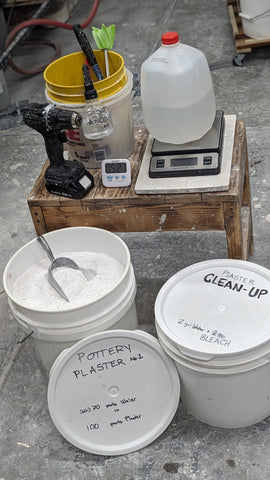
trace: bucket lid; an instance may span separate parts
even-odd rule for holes
[[[262,345],[266,345],[269,351],[270,329],[270,273],[268,269],[252,263],[240,260],[221,259],[201,262],[190,266],[180,271],[168,280],[161,289],[156,299],[155,308],[156,323],[163,335],[176,347],[179,353],[204,360],[208,360],[222,356],[234,355],[257,351]]]
[[[72,444],[88,452],[104,455],[118,455],[135,451],[149,444],[165,430],[173,418],[179,402],[180,390],[179,377],[173,361],[168,357],[154,337],[142,331],[115,330],[94,334],[80,341],[60,354],[51,368],[48,390],[48,404],[51,417],[59,432]]]

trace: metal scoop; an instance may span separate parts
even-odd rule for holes
[[[48,269],[48,278],[49,282],[56,292],[61,296],[68,302],[70,301],[59,284],[56,280],[53,275],[53,270],[60,267],[65,267],[70,268],[81,271],[87,281],[91,280],[96,274],[95,270],[90,269],[86,269],[79,267],[77,263],[71,259],[67,257],[61,257],[55,258],[49,245],[45,238],[41,235],[42,236],[37,237],[37,240],[41,245],[47,254],[51,262]]]

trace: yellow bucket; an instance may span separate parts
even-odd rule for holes
[[[113,125],[113,133],[107,137],[97,140],[90,140],[85,137],[82,127],[66,131],[67,143],[67,153],[70,160],[75,159],[84,163],[87,168],[101,168],[102,159],[111,158],[126,158],[130,156],[134,148],[134,137],[132,115],[132,102],[131,98],[133,82],[133,74],[125,68],[122,56],[115,52],[109,51],[109,66],[111,75],[98,82],[91,68],[92,77],[100,102],[110,109]],[[85,56],[82,51],[62,57],[50,64],[44,72],[44,78],[46,83],[45,96],[48,102],[62,108],[76,111],[82,115],[85,107],[84,86],[82,67],[85,62]],[[105,77],[105,65],[104,52],[98,50],[94,52],[102,72]]]
[[[85,55],[81,52],[77,52],[60,58],[50,64],[44,71],[44,77],[48,93],[51,100],[62,103],[81,104],[85,102],[84,93],[84,83],[82,67],[85,62]],[[119,54],[109,50],[108,56],[110,72],[110,76],[98,82],[95,75],[91,68],[91,75],[94,82],[94,86],[98,94],[98,99],[104,99],[109,97],[120,91],[124,87],[127,82],[127,74],[124,65],[123,57]],[[104,77],[106,77],[106,70],[105,65],[104,52],[99,50],[94,50],[96,58]]]

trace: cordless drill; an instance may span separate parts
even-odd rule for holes
[[[50,164],[45,173],[45,186],[50,193],[78,199],[82,198],[94,187],[94,181],[93,177],[85,168],[81,162],[65,160],[63,156],[63,143],[67,141],[65,133],[65,129],[77,128],[81,125],[82,119],[81,115],[74,111],[60,109],[52,105],[48,105],[33,103],[24,111],[24,120],[25,124],[42,134],[45,141],[45,145]]]

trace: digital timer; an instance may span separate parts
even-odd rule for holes
[[[131,184],[131,172],[130,163],[128,159],[106,159],[102,161],[102,182],[105,187],[125,187]]]

